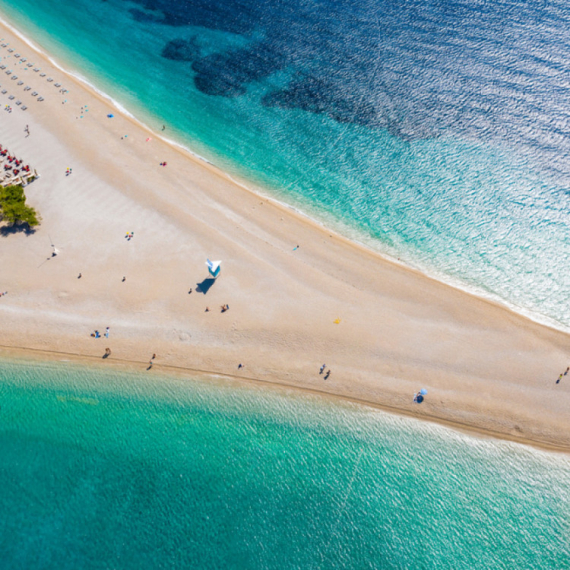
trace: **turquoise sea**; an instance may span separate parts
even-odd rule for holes
[[[112,371],[101,367],[87,369],[71,363],[0,362],[0,567],[5,570],[133,568],[138,570],[166,568],[307,569],[343,568],[406,569],[562,569],[570,567],[570,459],[565,456],[510,443],[480,439],[425,422],[393,416],[361,406],[271,388],[239,384],[219,379],[192,379]]]
[[[0,0],[0,13],[63,66],[105,92],[137,118],[189,148],[234,175],[350,236],[442,279],[489,296],[560,328],[570,328],[570,225],[570,132],[569,11],[562,1],[541,2],[326,0],[58,0]],[[0,361],[0,569],[183,568],[570,569],[570,463],[569,456],[465,434],[347,403],[215,379],[188,379],[111,371],[74,365]]]
[[[521,312],[563,328],[570,328],[570,297],[567,276],[570,272],[570,128],[569,13],[563,0],[545,1],[402,0],[101,0],[37,0],[0,1],[0,13],[68,69],[88,80],[158,132],[165,123],[167,136],[268,193],[348,235],[439,278],[503,302]]]

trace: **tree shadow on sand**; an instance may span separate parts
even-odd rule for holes
[[[2,225],[0,228],[0,236],[5,237],[15,234],[23,234],[27,236],[32,235],[36,232],[35,228],[31,227],[26,223],[21,224],[7,225]]]

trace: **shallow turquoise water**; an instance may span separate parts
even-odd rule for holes
[[[234,384],[218,380],[193,380],[84,368],[69,364],[16,363],[0,362],[0,567],[5,568],[383,568],[469,568],[558,569],[570,567],[570,464],[569,457],[493,440],[481,440],[443,428],[341,402],[336,403],[296,393]]]
[[[352,236],[441,278],[498,299],[523,312],[560,326],[570,327],[570,297],[564,276],[570,272],[570,160],[570,131],[566,111],[570,102],[564,61],[570,54],[565,31],[569,23],[563,2],[529,4],[514,0],[501,3],[439,0],[428,5],[419,1],[365,0],[354,2],[292,0],[288,3],[219,0],[183,2],[164,0],[61,0],[55,9],[49,0],[21,0],[16,4],[0,0],[0,11],[69,68],[81,74],[158,131],[166,123],[166,134],[230,171],[271,190],[272,194]]]

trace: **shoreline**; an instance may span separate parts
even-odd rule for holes
[[[570,327],[547,316],[516,305],[494,293],[485,291],[483,287],[466,283],[460,278],[452,277],[435,269],[413,264],[409,261],[401,261],[396,252],[392,254],[383,250],[383,244],[374,238],[361,234],[360,230],[341,220],[335,222],[343,228],[328,227],[326,220],[322,220],[305,211],[297,206],[278,199],[273,193],[278,193],[279,189],[264,188],[258,183],[247,179],[240,173],[234,174],[226,172],[213,161],[193,150],[190,146],[186,146],[186,141],[181,142],[163,136],[160,131],[153,130],[151,126],[131,112],[119,101],[95,85],[87,78],[75,72],[71,71],[61,64],[41,46],[37,45],[2,14],[0,18],[0,26],[14,34],[39,56],[45,59],[73,82],[110,106],[128,120],[198,164],[209,169],[215,174],[259,198],[266,201],[270,201],[276,206],[299,217],[303,221],[316,225],[324,231],[334,234],[337,239],[345,240],[353,246],[362,248],[368,253],[378,256],[384,260],[420,274],[462,292],[506,309],[543,326],[570,334]],[[149,114],[149,118],[164,120]],[[354,235],[348,236],[352,231]]]
[[[509,440],[541,442],[539,446],[570,450],[570,438],[566,435],[570,420],[562,402],[569,388],[552,386],[555,377],[568,360],[568,334],[534,322],[494,302],[454,288],[338,234],[285,205],[239,185],[221,170],[162,140],[144,141],[150,131],[135,120],[122,115],[108,122],[109,102],[62,71],[48,70],[56,77],[63,73],[74,86],[65,106],[51,94],[42,103],[32,101],[29,110],[6,115],[5,145],[36,167],[42,177],[27,188],[28,199],[45,219],[34,235],[6,235],[0,252],[1,288],[11,293],[0,301],[0,330],[6,346],[48,352],[74,351],[86,360],[101,357],[102,346],[88,336],[90,330],[111,325],[114,360],[145,362],[145,354],[159,353],[160,366],[230,376],[238,362],[245,361],[247,374],[256,380],[339,397],[426,420],[454,424]],[[204,260],[223,259],[222,277],[210,291],[188,295],[187,288],[205,277]],[[315,372],[323,361],[329,362],[334,375],[326,385]],[[203,311],[206,303],[215,307],[228,302],[232,309],[226,317]],[[420,409],[411,402],[412,395],[424,385],[430,394]],[[52,237],[63,254],[46,264]],[[54,90],[35,73],[28,78],[43,91]],[[88,102],[90,114],[80,121],[77,110]],[[23,139],[21,132],[25,123],[31,124],[32,137]],[[133,243],[124,240],[124,231],[136,230]],[[72,177],[64,177],[65,166],[75,169]],[[168,169],[157,166],[168,158]],[[119,279],[128,273],[126,286]]]
[[[344,402],[368,408],[388,414],[419,421],[432,423],[469,436],[474,438],[495,440],[523,445],[541,451],[566,455],[570,455],[570,445],[557,445],[547,441],[535,440],[477,427],[472,425],[446,420],[437,416],[424,415],[420,416],[404,409],[314,388],[308,388],[279,381],[264,380],[257,378],[177,366],[157,363],[153,365],[154,372],[144,370],[147,363],[143,361],[125,360],[115,358],[103,360],[99,357],[82,354],[52,351],[0,345],[0,359],[24,365],[32,363],[72,363],[82,367],[107,368],[137,374],[158,372],[168,376],[182,377],[191,381],[196,378],[206,380],[214,378],[225,382],[229,380],[241,385],[248,386],[269,387],[275,390],[288,390],[300,395],[308,395],[317,397],[322,400],[335,403]]]

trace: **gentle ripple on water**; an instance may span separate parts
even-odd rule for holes
[[[570,298],[564,276],[570,272],[569,186],[570,174],[569,74],[564,64],[570,57],[567,10],[564,2],[476,2],[369,0],[358,2],[292,0],[286,4],[276,1],[193,0],[191,10],[183,3],[166,0],[61,0],[56,11],[48,0],[22,0],[16,4],[0,0],[1,9],[60,57],[153,126],[169,123],[169,132],[228,171],[274,189],[273,194],[348,234],[437,276],[502,301],[516,309],[563,327],[570,327]]]
[[[566,539],[570,530],[570,463],[567,457],[505,442],[479,439],[438,426],[393,416],[348,403],[333,403],[297,393],[228,384],[214,380],[192,380],[83,369],[75,365],[1,362],[0,367],[0,447],[3,456],[0,471],[0,552],[3,568],[184,568],[568,568],[570,552]]]

